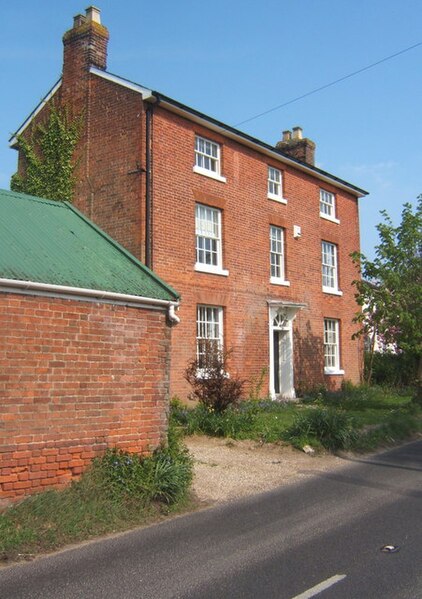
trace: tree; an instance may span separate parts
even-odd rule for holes
[[[353,261],[360,267],[362,279],[354,281],[357,290],[356,299],[362,310],[354,320],[362,325],[357,335],[367,334],[378,335],[386,345],[393,344],[397,351],[414,353],[420,359],[417,376],[420,387],[422,378],[422,219],[422,195],[420,195],[414,212],[410,203],[404,204],[401,217],[401,222],[396,228],[386,211],[381,211],[384,221],[377,226],[380,242],[376,247],[376,258],[372,261],[357,252],[352,254]]]
[[[24,157],[24,173],[14,173],[11,179],[11,190],[55,200],[68,201],[72,200],[75,182],[74,172],[75,168],[74,153],[76,145],[79,139],[81,127],[81,118],[69,119],[67,111],[57,109],[53,104],[47,122],[35,126],[30,139],[23,136],[18,136],[18,146]]]

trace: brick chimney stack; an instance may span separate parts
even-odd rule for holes
[[[276,147],[284,153],[294,158],[311,165],[314,166],[315,162],[315,150],[316,146],[314,142],[307,138],[303,138],[303,131],[301,127],[293,127],[292,131],[288,130],[282,132],[283,137],[281,141],[277,142]]]
[[[108,30],[101,23],[100,10],[92,5],[86,9],[86,15],[79,14],[74,17],[73,27],[63,35],[64,52],[63,75],[63,89],[74,86],[78,80],[83,80],[87,79],[89,68],[93,66],[105,71],[107,62],[107,47],[109,36]]]

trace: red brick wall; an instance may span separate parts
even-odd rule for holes
[[[0,298],[0,329],[2,333],[0,348],[0,499],[16,497],[63,484],[80,474],[93,458],[106,448],[115,446],[136,452],[146,452],[157,447],[165,435],[167,426],[170,329],[166,325],[164,312],[113,305],[1,293]]]
[[[360,377],[361,357],[357,342],[350,339],[357,327],[351,321],[357,309],[351,282],[358,275],[348,255],[359,248],[358,207],[354,197],[291,167],[286,167],[256,152],[158,108],[154,118],[154,270],[181,293],[180,325],[174,331],[172,357],[171,392],[185,397],[189,390],[182,375],[188,361],[195,356],[196,318],[196,304],[209,304],[224,307],[224,335],[226,347],[234,349],[233,368],[244,378],[257,377],[263,368],[269,365],[269,329],[267,300],[281,300],[305,303],[307,307],[298,312],[294,325],[295,367],[295,384],[301,388],[323,382],[332,387],[338,386],[344,378],[357,383]],[[223,265],[230,273],[228,277],[195,272],[195,227],[194,212],[196,201],[222,209],[223,229]],[[221,144],[222,173],[227,179],[226,184],[193,172],[195,132]],[[341,349],[341,366],[345,371],[345,376],[323,376],[323,323],[324,317],[340,319]],[[281,287],[270,283],[269,245],[269,225],[282,226],[285,230],[286,275],[291,287]],[[321,240],[337,243],[339,255],[339,286],[343,293],[342,297],[322,293],[321,258]],[[267,165],[282,169],[287,206],[267,199]],[[321,187],[336,194],[338,224],[319,217],[319,191]],[[293,239],[293,225],[300,225],[303,233],[300,239]],[[269,391],[267,386],[262,389],[263,395]]]
[[[224,335],[226,347],[235,349],[233,367],[245,378],[256,377],[269,363],[269,329],[267,300],[281,300],[305,303],[307,307],[298,312],[294,325],[295,351],[295,384],[300,387],[321,383],[336,387],[344,379],[359,382],[362,361],[358,342],[350,339],[357,327],[351,322],[357,308],[351,283],[357,274],[348,254],[359,248],[358,210],[357,200],[353,195],[302,172],[293,166],[288,166],[167,111],[158,104],[154,106],[153,143],[153,269],[182,294],[181,323],[175,330],[172,350],[171,393],[185,397],[189,391],[183,375],[187,362],[195,356],[196,308],[198,303],[222,306],[224,310]],[[72,62],[62,93],[64,101],[71,106],[84,104],[86,117],[75,201],[77,206],[139,258],[144,261],[145,221],[145,173],[137,172],[137,164],[145,169],[145,112],[140,94],[94,75],[86,76],[82,60]],[[231,272],[228,277],[194,272],[195,254],[194,209],[196,201],[220,208],[223,215],[223,266]],[[228,179],[225,184],[193,172],[195,132],[219,143],[222,149],[222,174]],[[322,356],[323,318],[340,319],[341,351],[341,366],[345,371],[344,376],[324,376]],[[285,228],[286,269],[290,287],[282,287],[270,284],[269,255],[269,228],[271,224]],[[338,244],[339,280],[342,297],[322,293],[321,263],[321,240]],[[286,206],[267,199],[267,168],[269,164],[283,171]],[[319,217],[319,186],[336,194],[338,225]],[[302,227],[301,239],[293,239],[293,224]],[[262,393],[268,393],[268,380]]]

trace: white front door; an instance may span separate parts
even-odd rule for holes
[[[288,398],[293,399],[295,395],[293,375],[293,345],[292,322],[295,312],[290,311],[280,307],[276,308],[270,307],[270,394],[272,398]]]

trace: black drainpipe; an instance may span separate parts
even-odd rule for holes
[[[148,105],[146,109],[146,201],[145,224],[145,263],[148,268],[153,269],[153,214],[152,210],[153,206],[152,183],[153,149],[153,105]]]

